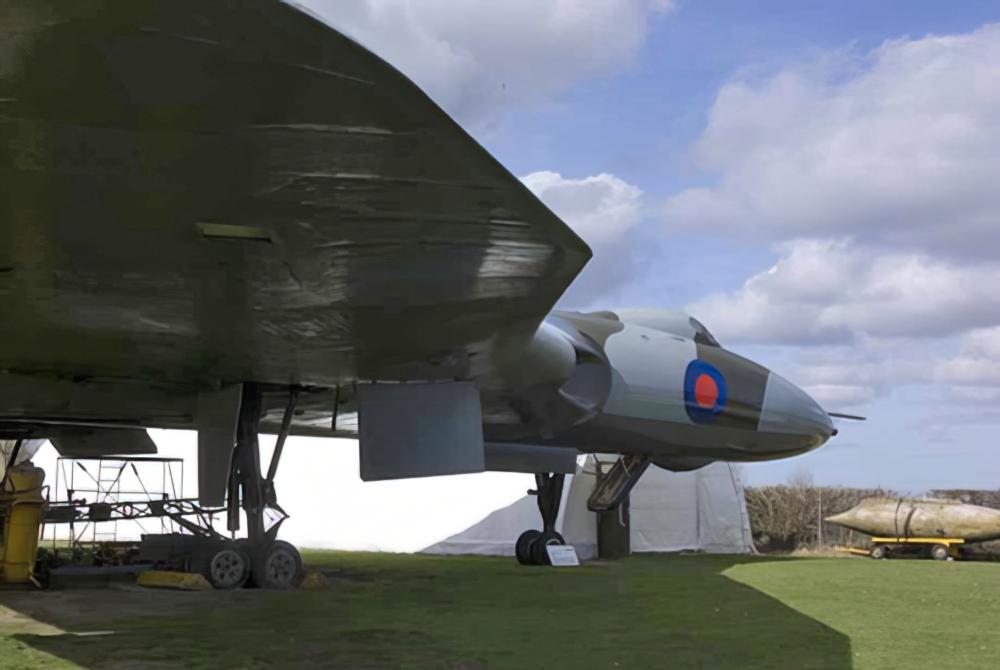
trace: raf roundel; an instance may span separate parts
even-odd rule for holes
[[[718,386],[713,377],[705,373],[701,373],[697,378],[695,382],[694,393],[694,398],[698,408],[711,409],[715,407],[719,394]]]
[[[696,423],[712,423],[725,407],[727,396],[727,387],[726,380],[718,369],[705,361],[695,359],[689,364],[686,371],[684,384],[685,406],[689,418]]]

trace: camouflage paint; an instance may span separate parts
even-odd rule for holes
[[[469,376],[471,359],[487,357],[478,345],[504,329],[533,331],[592,254],[584,242],[410,81],[374,54],[297,8],[275,0],[206,3],[199,0],[16,0],[0,3],[0,184],[0,370],[200,387],[237,380],[331,386],[355,379],[445,379]]]

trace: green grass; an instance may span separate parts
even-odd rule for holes
[[[512,559],[431,557],[309,552],[307,562],[331,575],[331,589],[319,591],[168,594],[137,589],[106,592],[90,611],[60,614],[56,600],[38,608],[0,592],[0,603],[70,631],[114,630],[108,636],[36,635],[0,621],[0,668],[95,668],[327,668],[794,668],[999,667],[1000,651],[1000,564],[850,559],[788,559],[697,556],[647,556],[611,563],[564,570],[518,567]],[[147,611],[148,617],[124,618],[122,612]]]

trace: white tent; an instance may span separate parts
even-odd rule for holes
[[[674,473],[651,465],[631,493],[631,546],[634,553],[699,550],[711,553],[751,553],[753,549],[742,484],[735,470],[727,463],[715,463],[692,472]],[[541,527],[541,521],[534,496],[526,496],[506,507],[495,511],[469,528],[425,549],[421,553],[440,554],[513,555],[515,540],[524,530]],[[586,509],[586,502],[595,484],[594,463],[590,458],[578,474],[567,478],[556,528],[584,560],[597,556],[597,516]]]

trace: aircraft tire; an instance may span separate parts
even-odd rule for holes
[[[242,587],[248,580],[251,570],[251,562],[249,554],[241,548],[234,546],[226,546],[213,553],[209,561],[206,572],[206,576],[214,588],[220,590],[230,590]]]
[[[528,530],[521,534],[518,538],[515,544],[515,554],[519,564],[524,565],[533,565],[531,548],[534,541],[542,535],[541,531],[535,530]]]
[[[531,556],[535,565],[551,565],[546,547],[549,545],[564,545],[565,541],[562,535],[555,531],[546,533],[542,533],[535,540],[531,546]]]
[[[941,561],[946,560],[949,556],[949,550],[947,545],[941,544],[935,544],[931,549],[931,557],[935,560]]]
[[[887,550],[885,545],[878,544],[878,545],[873,546],[870,552],[870,557],[877,560],[886,558],[887,554]]]
[[[277,540],[254,562],[250,580],[256,587],[268,589],[287,590],[297,588],[304,575],[304,570],[301,556],[296,548],[288,542]]]

